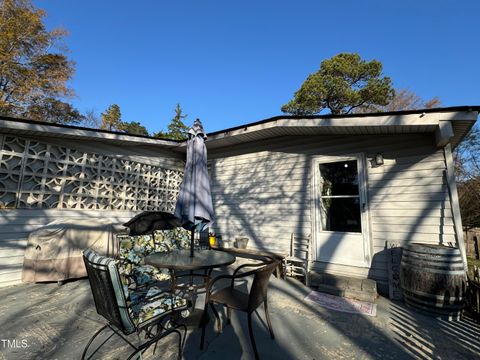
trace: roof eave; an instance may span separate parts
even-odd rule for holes
[[[462,108],[463,110],[418,112],[404,112],[369,114],[361,116],[341,116],[293,117],[289,116],[272,118],[268,121],[258,122],[224,131],[209,134],[207,141],[209,148],[219,148],[245,142],[258,141],[280,136],[299,135],[372,135],[416,133],[435,133],[442,122],[449,121],[452,125],[453,132],[448,140],[454,148],[463,139],[475,122],[478,116],[478,110],[474,110]],[[441,139],[440,143],[445,139]]]
[[[175,149],[182,146],[182,142],[174,140],[160,139],[138,135],[132,135],[118,132],[93,129],[73,126],[45,123],[22,119],[17,119],[5,117],[0,117],[0,131],[4,133],[9,133],[22,134],[28,136],[39,136],[60,137],[70,139],[86,139],[98,141],[117,143],[128,143],[133,145],[137,144],[142,145],[158,146],[164,148]]]

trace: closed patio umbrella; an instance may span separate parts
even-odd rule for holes
[[[190,257],[194,257],[194,234],[195,230],[201,231],[209,224],[213,221],[214,217],[207,167],[207,151],[204,141],[206,138],[201,122],[197,118],[189,132],[189,138],[187,142],[187,152],[185,170],[176,205],[175,216],[179,218],[182,224],[185,229],[191,230],[191,246]]]

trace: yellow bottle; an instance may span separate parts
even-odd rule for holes
[[[212,247],[216,246],[216,239],[215,235],[211,233],[210,235],[209,233],[209,243],[210,247]]]

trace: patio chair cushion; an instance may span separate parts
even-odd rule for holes
[[[126,333],[133,333],[136,329],[135,325],[130,316],[130,310],[128,297],[129,293],[124,291],[125,289],[122,283],[120,274],[118,270],[116,261],[107,257],[99,255],[91,249],[86,249],[83,253],[84,257],[90,262],[94,264],[98,264],[107,267],[111,280],[111,285],[112,285],[121,320]]]
[[[187,311],[188,301],[180,296],[176,296],[157,287],[153,286],[148,289],[149,290],[143,289],[144,290],[130,292],[130,315],[137,326],[140,326],[144,323],[167,313],[174,311],[185,310],[185,315],[182,311],[182,315],[188,316],[188,309]]]
[[[188,249],[190,248],[190,243],[191,235],[190,231],[180,227],[170,230],[155,231],[154,235],[155,251],[158,252],[162,252],[175,250]]]
[[[152,285],[158,281],[170,280],[170,276],[167,269],[158,269],[144,263],[144,258],[151,253],[155,251],[155,243],[152,235],[132,236],[122,235],[117,237],[119,244],[119,259],[118,264],[120,272],[122,276],[122,282],[128,289],[133,290],[138,288]]]
[[[154,284],[158,281],[165,281],[170,279],[170,275],[167,269],[159,269],[144,263],[144,258],[152,252],[165,252],[177,249],[186,249],[190,248],[190,232],[182,228],[176,228],[171,230],[165,230],[155,231],[154,235],[142,235],[138,236],[120,235],[116,236],[119,242],[119,266],[121,275],[123,276],[122,281],[129,289],[133,290],[144,286],[148,287]]]
[[[89,261],[98,264],[106,265],[111,278],[116,300],[123,325],[128,333],[135,331],[136,327],[140,326],[147,321],[151,321],[172,311],[177,311],[186,310],[188,305],[188,301],[182,297],[173,295],[171,292],[163,290],[159,287],[154,286],[136,291],[129,291],[122,283],[122,277],[117,266],[118,261],[107,257],[101,256],[90,249],[84,250],[84,255]]]

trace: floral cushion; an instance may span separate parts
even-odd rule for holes
[[[125,285],[131,289],[135,289],[140,286],[148,286],[153,284],[157,281],[165,281],[170,279],[170,275],[168,269],[159,269],[144,263],[144,258],[152,252],[165,252],[177,249],[190,249],[190,231],[180,228],[170,230],[156,231],[153,236],[149,235],[134,236],[122,235],[117,236],[119,243],[119,266]]]
[[[114,260],[97,254],[92,249],[88,249],[83,252],[85,257],[90,263],[106,266],[109,272],[116,300],[123,324],[127,332],[130,333],[134,331],[135,327],[158,316],[165,315],[173,311],[181,311],[181,316],[188,316],[189,313],[187,309],[188,301],[181,297],[175,295],[156,286],[145,288],[141,290],[125,291],[125,287],[122,283],[122,275],[118,266],[118,260]]]
[[[176,228],[172,230],[155,231],[154,236],[154,246],[156,252],[161,252],[170,251],[178,249],[189,249],[190,247],[191,232],[182,228]]]
[[[171,294],[165,296],[158,286],[159,282],[170,280],[170,275],[168,269],[161,269],[145,264],[145,257],[154,252],[165,252],[177,249],[190,249],[190,231],[180,228],[170,230],[157,231],[152,235],[131,236],[125,235],[118,235],[119,247],[119,257],[116,263],[118,268],[127,304],[132,318],[136,324],[141,323],[172,309],[186,306],[187,300]],[[188,312],[182,312],[185,317]]]
[[[99,255],[91,249],[87,249],[83,251],[83,255],[86,260],[87,265],[96,268],[106,267],[110,275],[111,283],[115,296],[116,302],[122,323],[127,334],[129,334],[135,331],[135,326],[130,315],[129,302],[128,296],[129,292],[127,290],[126,294],[121,280],[121,276],[115,260],[104,256]]]
[[[119,259],[118,264],[120,273],[122,276],[122,281],[128,289],[134,290],[138,287],[147,286],[151,285],[158,281],[170,280],[170,276],[167,269],[158,269],[152,266],[145,264],[144,259],[146,256],[155,251],[155,246],[153,238],[151,235],[134,236],[120,235],[117,238],[119,242]]]
[[[157,287],[153,286],[147,290],[136,291],[130,292],[130,315],[137,326],[156,317],[170,312],[175,310],[176,311],[183,309],[182,316],[188,316],[188,312],[187,307],[188,303],[186,299],[166,292]]]

